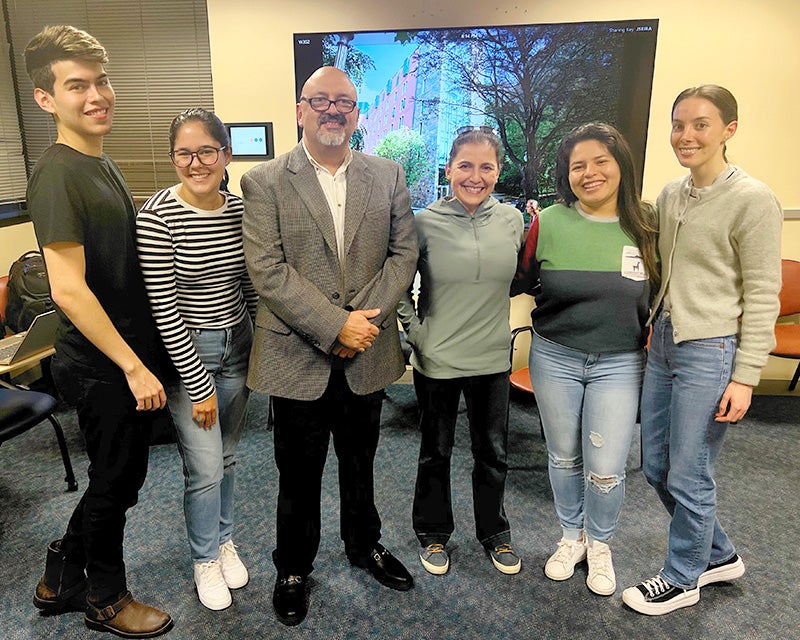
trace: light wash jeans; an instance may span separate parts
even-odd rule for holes
[[[189,330],[193,343],[202,362],[213,378],[217,396],[217,422],[208,430],[200,428],[192,418],[192,403],[182,382],[167,389],[168,406],[177,430],[179,448],[183,461],[185,483],[184,510],[192,560],[197,563],[218,559],[220,546],[232,537],[234,503],[235,453],[246,418],[246,408],[249,392],[245,384],[253,330],[250,317],[246,316],[238,325],[225,329]]]
[[[550,479],[555,501],[555,506],[565,538],[579,539],[584,529],[592,539],[607,542],[614,533],[624,497],[627,458],[636,423],[645,359],[644,350],[602,354],[587,353],[549,341],[533,332],[529,363],[532,382],[548,449]]]
[[[654,322],[642,396],[641,419],[644,474],[671,515],[668,556],[660,575],[670,584],[684,589],[695,588],[699,576],[709,564],[723,562],[733,557],[735,549],[716,518],[716,487],[713,477],[715,461],[721,449],[727,424],[713,421],[720,399],[731,378],[736,346],[736,336],[729,336],[674,343],[670,315],[663,311]]]

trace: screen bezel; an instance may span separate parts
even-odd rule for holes
[[[232,160],[265,160],[274,158],[274,147],[273,126],[273,122],[238,122],[234,123],[226,123],[225,126],[231,141]],[[266,141],[266,152],[261,154],[237,153],[236,147],[233,143],[233,136],[234,130],[244,128],[251,128],[256,127],[263,129]]]
[[[647,143],[659,23],[659,18],[631,18],[620,20],[591,20],[574,23],[566,22],[501,25],[432,27],[407,30],[394,29],[337,30],[297,33],[293,34],[296,91],[298,96],[308,76],[324,62],[323,42],[326,36],[341,35],[346,46],[361,35],[378,34],[414,34],[419,31],[442,32],[487,29],[497,30],[536,27],[601,27],[612,29],[625,39],[623,54],[618,57],[620,78],[619,94],[626,99],[618,99],[614,117],[595,117],[590,114],[581,121],[575,121],[574,125],[597,120],[607,121],[617,127],[626,137],[632,151],[635,168],[635,180],[639,189],[643,186]],[[538,197],[554,199],[556,195],[552,180],[537,185]],[[449,125],[435,125],[430,128],[434,135],[440,135]],[[431,174],[427,181],[438,188],[442,181]],[[369,104],[373,99],[359,90],[359,100]],[[650,36],[639,39],[628,37],[642,31],[648,31]],[[444,167],[441,157],[433,158],[441,174]],[[437,142],[436,154],[442,156],[446,148]],[[456,136],[457,128],[451,126],[450,141]],[[363,108],[358,126],[365,121]],[[390,99],[382,99],[382,104],[391,104]],[[421,191],[429,190],[428,186],[422,185]],[[412,128],[420,126],[415,119]],[[391,120],[395,120],[395,113],[392,109]],[[333,64],[327,58],[323,64]],[[303,135],[298,127],[298,139]],[[371,154],[372,146],[364,150]],[[516,195],[515,191],[509,191],[510,196]],[[398,67],[397,72],[407,74]]]

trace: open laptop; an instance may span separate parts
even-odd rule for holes
[[[52,310],[35,317],[28,330],[0,340],[0,365],[7,366],[15,363],[37,353],[53,347],[59,322],[56,311]]]

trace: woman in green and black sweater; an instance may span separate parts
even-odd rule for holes
[[[587,586],[596,594],[609,596],[615,592],[616,584],[609,543],[614,532],[624,496],[625,464],[635,426],[645,361],[646,324],[653,280],[657,277],[655,215],[652,207],[642,202],[636,189],[631,152],[622,135],[608,124],[586,124],[566,135],[557,153],[556,182],[560,203],[544,210],[533,223],[528,234],[516,291],[527,283],[535,285],[536,306],[532,313],[533,332],[530,356],[530,372],[548,448],[550,478],[563,535],[554,554],[546,561],[545,574],[553,580],[565,580],[573,575],[575,564],[588,559]]]

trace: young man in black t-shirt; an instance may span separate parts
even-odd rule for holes
[[[46,612],[84,610],[87,627],[128,637],[146,638],[163,634],[173,626],[169,614],[135,601],[127,589],[123,551],[125,512],[135,504],[146,474],[150,428],[166,402],[160,366],[163,352],[150,313],[136,253],[134,231],[135,209],[131,196],[115,163],[102,152],[103,138],[111,129],[116,97],[103,66],[108,60],[104,48],[89,34],[68,26],[47,27],[30,41],[25,52],[27,70],[35,86],[34,97],[41,108],[54,116],[58,135],[56,143],[44,152],[30,176],[27,202],[47,266],[52,293],[61,321],[51,372],[61,395],[75,406],[90,462],[88,487],[72,515],[63,538],[49,543],[45,570],[34,595],[34,605]]]

